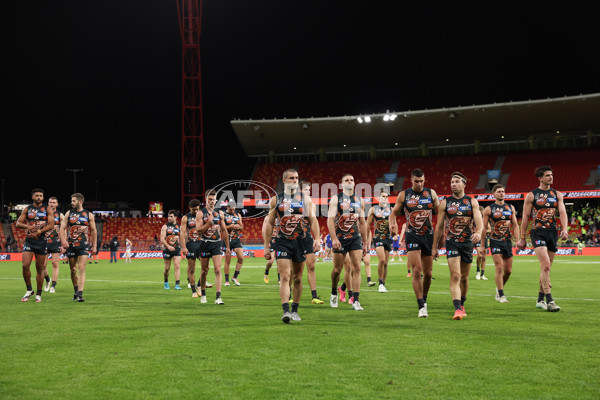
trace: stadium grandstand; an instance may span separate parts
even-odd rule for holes
[[[561,191],[590,191],[591,195],[582,200],[597,206],[600,196],[600,115],[600,93],[594,94],[539,100],[436,109],[335,117],[258,120],[232,120],[231,125],[247,156],[256,159],[254,170],[246,176],[238,177],[254,182],[243,189],[259,190],[266,185],[278,192],[282,190],[281,172],[289,168],[298,169],[301,179],[315,184],[338,183],[343,173],[352,173],[357,183],[388,185],[392,197],[410,185],[410,173],[415,167],[425,171],[426,184],[442,195],[450,195],[448,174],[458,169],[468,177],[467,194],[487,194],[495,183],[502,183],[507,189],[507,193],[525,193],[537,186],[533,171],[538,165],[549,164],[555,169],[556,188]],[[160,250],[159,235],[166,218],[151,218],[109,217],[97,223],[100,242],[106,244],[116,235],[122,248],[125,238],[132,240],[134,251]],[[243,241],[248,244],[262,244],[262,218],[244,218]],[[26,234],[13,223],[5,224],[0,239],[4,245],[7,236],[12,235],[21,250]],[[327,235],[326,218],[323,214],[318,218],[322,234]],[[581,232],[581,222],[573,219],[571,233]],[[511,202],[520,211],[522,202],[518,198]],[[255,211],[249,206],[249,217]]]

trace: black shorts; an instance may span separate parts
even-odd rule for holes
[[[547,247],[548,251],[556,253],[558,249],[557,247],[558,237],[558,231],[554,230],[532,230],[530,233],[532,243],[534,248],[541,247]]]
[[[169,260],[175,257],[181,256],[181,252],[180,248],[176,247],[174,251],[170,251],[167,249],[163,249],[163,259],[165,260]]]
[[[37,255],[47,255],[47,242],[45,239],[41,240],[32,240],[28,238],[27,238],[24,243],[22,252],[32,252]]]
[[[374,246],[375,248],[379,247],[383,247],[385,251],[386,251],[390,252],[392,248],[392,241],[389,239],[376,239],[378,238],[374,239]]]
[[[473,262],[473,246],[472,242],[466,242],[462,243],[451,241],[446,241],[447,258],[461,257],[461,262],[469,264]]]
[[[49,243],[47,245],[47,254],[50,254],[61,253],[61,245],[60,241],[55,242]]]
[[[269,243],[269,252],[271,252],[276,251],[275,242],[275,238],[272,238],[270,242]]]
[[[305,255],[314,253],[313,249],[314,239],[309,235],[302,239],[302,241],[305,251]]]
[[[241,239],[237,238],[235,239],[230,239],[229,244],[229,248],[230,250],[234,250],[236,248],[243,248],[243,246],[241,242]]]
[[[186,257],[188,259],[195,259],[200,258],[200,248],[201,244],[200,241],[190,241],[186,242],[186,247],[188,251],[188,253]]]
[[[89,257],[90,256],[89,249],[89,245],[85,245],[76,247],[70,246],[67,249],[66,254],[68,258],[76,258],[80,256],[85,256]]]
[[[202,240],[200,247],[200,258],[210,258],[214,256],[218,256],[223,255],[222,246],[222,242],[220,241],[210,242],[212,241],[206,241]]]
[[[340,240],[341,246],[340,250],[333,250],[334,253],[342,254],[346,254],[350,251],[357,250],[362,250],[363,248],[362,238],[360,236],[356,236],[350,239],[342,239]]]
[[[504,259],[509,258],[513,256],[512,249],[512,242],[509,240],[500,240],[490,239],[490,244],[491,254],[493,255],[497,254],[501,254]]]
[[[290,259],[294,262],[304,262],[306,258],[305,255],[305,250],[303,240],[293,240],[281,238],[276,238],[275,243],[275,255],[277,260],[282,259]]]
[[[408,232],[406,235],[406,248],[407,252],[414,251],[421,251],[421,256],[431,256],[432,254],[433,234],[429,234],[419,235],[412,233]]]

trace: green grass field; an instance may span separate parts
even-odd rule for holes
[[[179,291],[163,289],[162,276],[163,263],[160,259],[111,264],[106,261],[87,265],[86,303],[72,303],[72,288],[67,265],[62,264],[56,294],[43,293],[43,303],[19,302],[25,291],[19,262],[0,262],[0,399],[166,399],[170,398],[245,399],[383,398],[466,399],[600,399],[600,257],[557,257],[551,274],[554,300],[563,308],[557,314],[535,309],[539,265],[534,257],[516,257],[512,276],[505,290],[511,303],[501,304],[494,300],[493,266],[487,266],[488,281],[476,281],[473,267],[466,309],[469,317],[454,322],[445,258],[434,263],[434,279],[428,299],[429,319],[417,319],[417,305],[405,264],[391,264],[387,283],[388,293],[378,293],[376,286],[367,288],[364,272],[360,300],[365,312],[357,312],[344,302],[337,310],[328,307],[331,263],[317,263],[317,287],[325,305],[310,305],[310,291],[305,278],[300,311],[302,321],[283,325],[275,268],[271,272],[271,284],[263,283],[264,259],[246,259],[240,278],[243,286],[223,287],[224,306],[214,305],[214,288],[207,290],[209,304],[201,304],[186,286]],[[373,257],[373,279],[377,275]],[[208,280],[215,281],[212,268]]]

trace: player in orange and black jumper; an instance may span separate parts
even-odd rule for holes
[[[241,237],[244,227],[241,214],[236,211],[236,202],[230,199],[224,212],[224,220],[227,231],[222,234],[229,234],[229,247],[230,251],[229,255],[225,257],[224,271],[225,275],[225,286],[229,286],[229,273],[232,256],[232,252],[236,252],[236,264],[234,273],[232,280],[236,286],[241,285],[238,278],[242,268],[244,259],[243,250],[243,246],[241,242]]]
[[[505,192],[504,186],[498,183],[492,188],[492,192],[495,197],[495,202],[485,208],[483,214],[483,223],[484,227],[491,227],[489,245],[495,266],[495,273],[496,293],[495,300],[502,303],[509,303],[504,292],[504,287],[511,274],[512,270],[513,259],[511,233],[511,225],[513,226],[515,238],[520,236],[515,207],[504,202]]]
[[[66,248],[66,252],[70,266],[71,278],[74,289],[74,294],[73,301],[84,302],[83,295],[86,277],[86,266],[90,253],[95,254],[97,250],[97,232],[93,213],[83,208],[84,196],[80,193],[76,193],[71,196],[71,210],[66,212],[62,223],[60,232],[62,245]]]
[[[213,262],[213,268],[215,276],[215,283],[216,297],[215,304],[220,305],[224,305],[221,295],[221,283],[222,285],[221,270],[223,252],[222,245],[224,241],[225,255],[230,255],[230,244],[226,226],[224,220],[224,213],[220,210],[215,210],[216,201],[216,192],[211,188],[205,193],[206,207],[197,212],[196,220],[203,225],[201,225],[196,229],[200,235],[200,248],[201,270],[200,278],[201,298],[201,304],[206,302],[205,291],[210,258]]]
[[[428,318],[427,301],[427,296],[431,285],[433,260],[432,252],[433,242],[433,236],[432,217],[439,207],[440,203],[436,191],[424,186],[425,180],[424,172],[420,169],[414,169],[411,173],[411,187],[399,193],[396,203],[390,216],[390,226],[393,233],[397,235],[398,229],[396,218],[403,210],[407,219],[405,236],[408,264],[412,270],[412,284],[419,308],[418,317],[423,318]]]
[[[451,185],[452,195],[441,201],[438,211],[438,218],[434,234],[432,252],[434,260],[439,257],[438,245],[442,236],[445,222],[448,227],[448,234],[445,242],[448,265],[450,272],[450,290],[455,310],[453,319],[460,320],[467,315],[464,308],[468,287],[468,281],[470,269],[473,259],[473,243],[480,242],[483,229],[482,219],[477,200],[465,194],[467,179],[465,175],[459,172],[452,172],[451,177]],[[475,232],[471,228],[473,219],[475,223]]]
[[[539,181],[539,186],[527,194],[524,203],[520,235],[518,246],[523,251],[526,246],[525,237],[529,219],[534,219],[530,235],[540,266],[539,290],[536,308],[554,312],[560,311],[560,307],[554,301],[551,294],[550,272],[557,248],[558,236],[556,214],[558,212],[561,224],[560,238],[567,240],[568,236],[568,221],[562,193],[552,188],[553,178],[553,169],[549,166],[542,166],[535,169],[535,174]]]
[[[374,224],[374,229],[373,240],[378,258],[378,270],[379,292],[386,292],[385,283],[387,275],[389,256],[392,249],[392,235],[389,224],[389,218],[391,214],[391,207],[388,201],[389,194],[383,189],[379,195],[379,204],[371,207],[368,214],[367,221],[367,226],[369,230],[372,224]]]
[[[276,219],[279,218],[279,231],[275,241],[275,255],[280,278],[279,293],[283,311],[282,322],[301,321],[298,310],[302,292],[302,276],[305,259],[304,232],[302,226],[302,219],[306,216],[312,229],[313,237],[318,237],[319,233],[312,201],[309,196],[305,196],[299,188],[298,173],[295,169],[284,170],[282,179],[284,186],[284,191],[271,198],[269,213],[264,224],[263,236],[265,256],[266,260],[271,259],[269,244]],[[293,278],[293,294],[291,312],[289,307],[290,287],[289,280]],[[313,242],[313,251],[318,251],[321,245],[317,240]]]
[[[346,172],[341,178],[342,191],[330,198],[327,224],[332,240],[333,254],[333,269],[331,274],[332,286],[330,305],[333,309],[338,307],[338,290],[337,286],[346,255],[348,254],[351,265],[353,297],[352,306],[354,310],[359,311],[364,310],[359,301],[359,296],[361,281],[360,267],[363,256],[369,251],[368,232],[365,216],[363,200],[354,193],[355,183],[353,175]]]
[[[46,233],[47,242],[47,255],[44,266],[45,278],[48,277],[47,267],[48,259],[48,255],[52,255],[52,281],[51,285],[48,289],[44,289],[51,293],[55,293],[55,289],[57,284],[57,280],[59,275],[59,267],[60,255],[62,251],[60,237],[60,227],[64,216],[61,212],[57,211],[58,203],[57,198],[53,196],[49,198],[48,204],[54,208],[55,208],[54,215],[54,229]]]
[[[54,229],[54,219],[52,216],[55,210],[53,207],[49,207],[43,204],[44,194],[43,189],[36,188],[31,191],[33,204],[24,208],[16,223],[17,228],[27,230],[27,235],[23,246],[22,263],[22,270],[23,276],[26,286],[26,292],[20,301],[24,302],[28,301],[34,294],[31,282],[31,273],[30,266],[35,256],[37,290],[35,302],[40,302],[44,283],[43,271],[47,253],[47,244],[46,233]]]
[[[180,232],[180,226],[177,222],[177,210],[169,210],[167,217],[168,218],[167,223],[161,227],[160,240],[163,246],[164,272],[164,289],[170,289],[169,282],[169,274],[172,261],[174,265],[175,285],[175,290],[181,290],[180,283],[180,273],[181,251],[179,242]]]
[[[197,298],[200,290],[196,286],[195,277],[196,259],[200,257],[200,235],[197,231],[197,227],[196,215],[200,208],[200,201],[197,199],[191,199],[188,205],[190,211],[182,217],[180,227],[181,231],[179,237],[182,256],[186,256],[188,265],[187,270],[188,282],[192,292],[192,297]]]

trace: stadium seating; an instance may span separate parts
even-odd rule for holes
[[[510,173],[506,186],[508,192],[521,192],[530,191],[539,184],[534,174],[535,168],[542,165],[550,165],[553,169],[555,187],[559,190],[578,190],[594,188],[585,184],[591,170],[596,168],[600,163],[600,146],[586,148],[562,150],[532,151],[516,152],[507,154],[502,167],[502,173]]]
[[[162,225],[167,222],[167,218],[118,218],[112,217],[106,219],[103,226],[102,242],[108,242],[113,237],[117,235],[119,242],[123,242],[127,237],[131,240],[135,250],[136,243],[143,242],[153,242],[155,236],[159,238]]]

